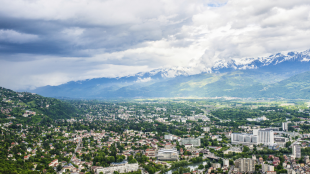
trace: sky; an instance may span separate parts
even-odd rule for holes
[[[252,57],[266,56],[280,52],[295,51],[303,51],[310,48],[310,0],[304,0],[217,0],[116,0],[0,0],[0,86],[16,90],[25,90],[48,85],[54,86],[73,81],[104,77],[122,77],[161,68],[182,67],[212,67],[215,61],[221,59],[225,60]]]

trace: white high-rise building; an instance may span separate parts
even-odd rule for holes
[[[235,167],[239,169],[239,172],[243,173],[250,172],[254,172],[255,170],[255,160],[248,158],[240,158],[236,160],[235,161]]]
[[[292,155],[296,158],[301,158],[301,148],[299,144],[294,144],[292,148]]]
[[[262,172],[264,173],[272,171],[274,171],[274,166],[266,164],[263,164],[262,167]]]
[[[259,136],[258,135],[258,133],[259,129],[253,129],[253,135]]]
[[[229,167],[229,159],[223,159],[223,166]]]
[[[275,144],[274,143],[274,134],[273,130],[259,130],[258,133],[258,144],[271,145]]]
[[[286,122],[282,122],[282,130],[284,131],[288,131],[288,123]]]
[[[237,133],[232,133],[231,136],[231,140],[232,144],[256,144],[273,145],[274,143],[274,134],[273,130],[267,129],[254,129],[253,132],[253,134]]]

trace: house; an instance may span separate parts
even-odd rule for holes
[[[29,146],[27,149],[27,153],[28,151],[30,153],[32,150]]]
[[[145,151],[145,155],[150,158],[155,158],[156,156],[156,149],[154,148],[150,149],[146,149]]]
[[[49,165],[49,167],[56,167],[58,164],[58,159],[56,159],[52,161]]]
[[[216,151],[221,149],[223,147],[212,146],[208,146],[209,149],[213,149],[216,150]]]
[[[151,147],[156,148],[159,146],[154,142],[152,142],[151,145]]]

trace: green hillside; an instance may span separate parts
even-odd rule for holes
[[[114,92],[116,94],[129,97],[143,96],[146,97],[217,97],[223,96],[249,98],[247,97],[258,98],[274,98],[278,97],[295,99],[299,98],[306,99],[310,98],[310,72],[303,73],[290,77],[286,79],[280,74],[263,73],[252,71],[248,72],[242,71],[234,71],[229,73],[213,74],[208,74],[208,73],[191,76],[183,76],[170,79],[147,86],[141,88],[137,88],[133,86],[124,87]],[[114,94],[110,90],[110,95]],[[104,96],[105,92],[101,94]]]
[[[58,99],[43,97],[39,95],[25,92],[17,92],[7,89],[0,87],[0,106],[1,110],[0,114],[1,122],[6,122],[10,120],[15,120],[17,119],[23,122],[33,122],[37,123],[41,121],[45,118],[56,119],[65,119],[73,117],[77,117],[79,112],[75,107],[66,102],[58,100]]]
[[[277,83],[266,86],[264,90],[260,91],[261,95],[267,97],[267,96],[272,97],[279,97],[295,99],[301,98],[306,99],[310,99],[310,72],[306,72],[291,77]]]

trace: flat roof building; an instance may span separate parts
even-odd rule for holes
[[[202,145],[201,144],[200,139],[198,138],[185,138],[181,139],[180,145],[181,144],[182,145],[188,144],[186,145],[191,144],[195,147]]]
[[[274,143],[274,134],[273,130],[267,129],[254,129],[253,132],[253,134],[239,133],[232,133],[231,136],[231,143],[234,144],[242,144],[249,145],[256,144],[273,145]]]
[[[173,148],[174,149],[162,149],[158,150],[157,159],[160,160],[168,161],[171,160],[178,160],[178,153],[177,149]]]

